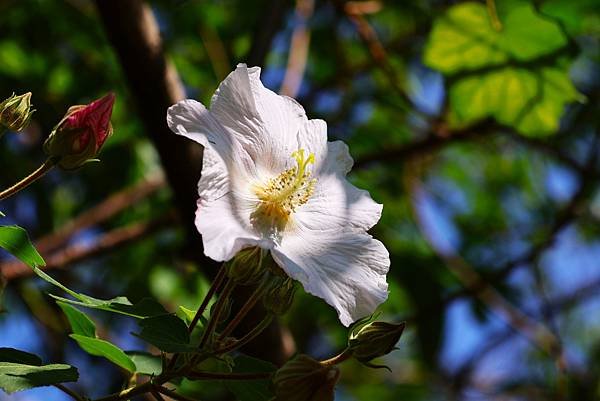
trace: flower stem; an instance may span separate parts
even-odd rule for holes
[[[213,296],[222,284],[224,279],[226,275],[226,271],[225,264],[222,264],[209,289],[199,307],[188,328],[190,334],[196,326]],[[167,370],[171,370],[175,365],[179,357],[179,354],[175,354],[170,361],[168,365]]]
[[[197,324],[200,318],[204,312],[210,301],[213,296],[221,285],[225,277],[226,269],[224,264],[222,264],[209,289],[197,311],[194,317],[189,326],[188,331],[191,333]]]
[[[217,324],[219,320],[220,315],[230,296],[236,284],[233,280],[229,279],[226,283],[218,299],[214,309],[210,317],[209,321],[201,339],[199,346],[199,348],[203,348],[206,344],[208,340],[212,335]]]
[[[332,366],[337,365],[345,361],[351,357],[353,352],[349,349],[347,348],[339,354],[329,359],[322,361],[320,361],[320,364],[324,366]]]
[[[42,165],[28,176],[23,179],[12,186],[0,192],[0,200],[7,198],[15,194],[28,186],[43,176],[54,167],[57,161],[56,159],[51,157],[46,160]]]
[[[231,320],[223,331],[219,335],[218,339],[221,340],[230,335],[240,322],[261,298],[263,295],[268,285],[268,280],[263,280],[250,297],[238,312],[235,317]]]
[[[255,327],[244,336],[235,342],[216,351],[215,350],[215,355],[224,354],[240,348],[247,344],[255,338],[261,333],[269,326],[273,319],[273,315],[269,314]]]

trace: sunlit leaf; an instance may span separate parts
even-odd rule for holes
[[[540,15],[528,4],[517,2],[515,6],[508,9],[499,22],[502,27],[494,27],[488,10],[484,4],[467,2],[450,7],[446,13],[435,21],[424,55],[424,60],[427,65],[450,76],[449,96],[450,100],[449,123],[455,127],[462,127],[488,117],[494,117],[498,122],[514,127],[525,135],[546,135],[556,131],[566,104],[582,99],[571,82],[564,64],[564,55],[568,42],[558,25]]]
[[[109,360],[115,364],[132,373],[136,371],[136,366],[132,359],[119,348],[113,344],[107,341],[101,339],[88,337],[77,334],[71,334],[70,337],[74,339],[84,351],[92,355],[103,357]]]
[[[136,372],[142,374],[153,376],[157,376],[162,373],[162,361],[161,357],[144,352],[132,351],[127,351],[126,353],[136,365]]]
[[[57,303],[63,311],[67,317],[71,326],[72,332],[76,334],[94,338],[96,337],[96,329],[95,325],[91,319],[85,314],[72,306],[64,302],[57,302]]]
[[[9,394],[18,391],[61,383],[77,381],[78,377],[77,369],[71,366],[63,364],[54,364],[37,366],[8,362],[0,362],[0,388]]]
[[[15,225],[9,226],[0,226],[0,247],[4,249],[32,268],[45,265],[45,262],[41,256],[37,251],[31,242],[26,231],[22,228]]]

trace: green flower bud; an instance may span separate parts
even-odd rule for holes
[[[275,391],[275,396],[274,401],[334,401],[334,389],[340,374],[338,369],[334,366],[326,366],[306,355],[297,355],[281,367],[276,373],[273,380]]]
[[[44,150],[48,156],[56,159],[59,167],[66,170],[75,170],[87,162],[94,160],[103,144],[112,133],[112,127],[110,120],[115,99],[114,94],[110,93],[102,98],[85,105],[72,106],[53,130],[44,144]]]
[[[265,309],[277,315],[281,315],[288,311],[292,304],[296,289],[295,282],[290,278],[286,276],[273,275],[269,278],[270,282],[263,298],[263,302]]]
[[[13,131],[20,131],[27,127],[30,121],[32,115],[35,110],[32,111],[30,101],[32,93],[28,92],[24,94],[17,96],[13,94],[12,96],[0,103],[0,127]]]
[[[260,247],[253,247],[249,248],[246,248],[238,252],[232,260],[228,262],[228,276],[240,285],[251,285],[257,283],[260,279],[264,277],[265,269],[269,257]]]
[[[405,327],[405,323],[395,324],[384,322],[372,322],[358,328],[350,334],[349,343],[349,348],[352,352],[352,356],[360,362],[368,365],[371,360],[386,355],[395,349],[395,346],[399,340]]]

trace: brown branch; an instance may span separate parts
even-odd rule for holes
[[[494,133],[498,127],[492,120],[484,120],[467,128],[451,131],[444,125],[440,124],[433,126],[431,130],[425,138],[417,140],[401,146],[367,154],[357,158],[352,169],[360,169],[365,168],[373,163],[388,162],[402,162],[407,160],[413,156],[436,151],[450,144],[486,137]]]
[[[532,318],[513,305],[479,275],[464,259],[448,246],[439,242],[433,228],[424,221],[421,213],[419,213],[417,202],[424,194],[420,181],[419,165],[415,164],[415,168],[405,169],[412,174],[405,174],[405,186],[410,202],[414,220],[421,234],[438,257],[443,260],[448,268],[459,280],[466,289],[471,290],[473,295],[477,297],[491,310],[505,320],[508,324],[521,333],[534,344],[557,360],[563,360],[560,343],[552,332],[541,323]],[[414,163],[420,163],[417,159]]]
[[[94,207],[82,213],[56,231],[45,236],[35,241],[35,245],[39,252],[43,254],[53,251],[66,243],[73,235],[82,230],[106,221],[117,214],[135,204],[154,193],[165,186],[165,182],[163,176],[154,176],[144,179],[133,186],[120,191],[112,195]]]
[[[175,204],[187,233],[186,238],[194,243],[189,247],[196,252],[201,246],[197,232],[193,223],[195,214],[197,193],[197,181],[200,175],[202,165],[201,146],[172,133],[166,123],[166,112],[168,107],[185,97],[185,92],[176,70],[164,55],[162,42],[158,25],[150,8],[143,0],[96,0],[97,9],[109,40],[116,52],[133,97],[146,132],[152,141],[160,157],[169,184],[173,191]]]
[[[296,14],[300,21],[299,21],[294,29],[291,40],[288,62],[280,92],[283,95],[295,97],[299,91],[303,78],[305,72],[309,49],[311,35],[310,31],[307,27],[307,22],[313,14],[314,4],[314,0],[296,0]]]
[[[160,157],[169,185],[173,191],[175,206],[179,213],[186,232],[185,237],[188,243],[185,249],[187,255],[199,265],[205,267],[206,274],[213,275],[217,270],[217,264],[204,256],[202,244],[194,223],[197,197],[197,182],[200,176],[202,165],[202,148],[191,141],[173,134],[166,125],[166,112],[168,107],[185,97],[184,89],[172,64],[168,62],[164,54],[158,25],[149,6],[141,0],[95,0],[103,24],[109,40],[116,52],[134,99],[137,103],[141,120]],[[288,3],[280,0],[270,0],[270,7],[265,7],[266,19],[258,25],[247,62],[251,65],[262,65],[271,45],[271,41],[281,25]],[[265,355],[264,358],[279,363],[287,358],[288,354],[282,339],[282,330],[275,321],[260,339],[259,354]],[[264,315],[264,308],[256,308],[251,313],[254,319],[261,320]],[[242,304],[244,299],[236,298]]]
[[[260,22],[256,24],[256,29],[253,35],[251,47],[245,59],[246,63],[250,66],[264,66],[266,58],[271,47],[273,39],[277,33],[283,26],[285,14],[290,2],[285,0],[269,0],[267,4],[262,7],[264,13],[263,18]]]
[[[173,214],[170,214],[154,221],[137,223],[129,226],[112,230],[102,235],[91,245],[74,244],[56,252],[46,257],[46,266],[42,269],[47,270],[63,268],[71,264],[79,262],[116,249],[145,237],[161,229],[172,226],[176,221]],[[30,268],[20,262],[16,261],[0,265],[0,270],[7,281],[32,276],[33,272]]]
[[[396,74],[396,71],[389,61],[387,52],[378,37],[376,32],[366,19],[363,12],[356,12],[361,10],[355,6],[354,2],[347,3],[343,0],[334,0],[334,3],[339,13],[345,15],[354,24],[361,39],[367,48],[372,59],[376,66],[378,66],[387,78],[392,88],[398,94],[405,104],[405,106],[412,106],[413,102],[407,94]]]

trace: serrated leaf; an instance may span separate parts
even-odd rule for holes
[[[451,108],[449,119],[451,125],[457,127],[465,126],[472,122],[493,116],[498,122],[513,126],[522,133],[534,136],[547,134],[556,131],[559,126],[559,120],[566,104],[579,99],[580,97],[570,80],[566,72],[557,68],[546,68],[534,71],[519,68],[507,67],[481,75],[468,76],[456,82],[450,89],[449,93]]]
[[[37,251],[31,242],[25,229],[15,225],[9,226],[0,226],[0,247],[7,251],[27,265],[32,268],[45,265],[45,261]]]
[[[190,337],[187,325],[181,319],[174,315],[168,314],[163,315],[146,318],[140,321],[139,324],[142,329],[140,333],[135,335],[155,346],[159,349],[166,352],[188,352],[195,349],[189,345]]]
[[[558,25],[536,13],[531,4],[519,2],[514,6],[509,7],[501,17],[502,29],[494,29],[486,6],[480,3],[467,2],[450,7],[444,15],[436,20],[424,53],[424,60],[427,65],[450,76],[449,98],[450,102],[449,121],[452,127],[460,128],[489,117],[495,118],[500,123],[512,126],[522,133],[531,136],[546,135],[556,131],[566,104],[582,99],[570,81],[564,59],[556,55],[567,48],[568,41]],[[541,59],[549,54],[554,56]]]
[[[96,328],[94,323],[87,315],[70,305],[64,302],[57,302],[57,303],[63,311],[67,317],[71,326],[72,332],[76,334],[94,338],[96,337]]]
[[[162,373],[162,361],[161,357],[144,352],[132,351],[127,351],[126,353],[136,365],[136,372],[142,374],[152,376],[157,376]]]
[[[512,60],[527,61],[550,53],[566,45],[567,41],[559,26],[538,15],[530,4],[524,3],[511,7],[502,19],[502,29],[496,30],[493,26],[486,6],[482,3],[464,2],[449,8],[446,13],[435,21],[424,52],[424,60],[427,65],[446,74],[492,66],[503,65]]]
[[[61,364],[54,364],[39,366],[27,365],[18,363],[6,362],[0,362],[0,388],[9,394],[18,391],[61,383],[77,381],[79,376],[76,368],[69,365]]]
[[[34,354],[12,348],[0,348],[0,362],[4,362],[17,363],[27,365],[37,366],[41,366],[42,362],[41,358]]]
[[[88,337],[77,334],[71,334],[70,337],[74,339],[84,351],[92,355],[103,357],[126,370],[133,373],[136,371],[136,365],[128,355],[122,350],[115,345],[107,341],[101,339]]]
[[[233,393],[238,401],[270,401],[275,395],[271,389],[271,382],[268,378],[263,380],[237,380],[233,381],[229,380],[223,382],[227,389]],[[233,372],[240,373],[260,373],[264,372],[273,373],[277,370],[276,366],[269,362],[243,355],[234,358],[234,367]]]
[[[84,294],[78,293],[68,288],[50,276],[42,270],[35,266],[32,266],[33,271],[41,278],[47,282],[61,289],[76,299],[74,300],[51,294],[48,295],[59,301],[73,305],[96,309],[117,313],[137,318],[143,318],[168,313],[160,303],[150,298],[145,298],[133,305],[126,297],[117,297],[106,300],[98,299]]]

